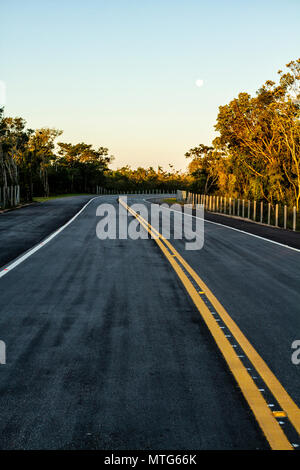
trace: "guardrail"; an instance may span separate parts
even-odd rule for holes
[[[128,190],[108,189],[97,186],[96,189],[96,194],[99,195],[104,194],[111,195],[140,194],[156,194],[160,195],[161,194],[176,194],[176,190],[172,189],[165,190],[163,189],[154,189]]]
[[[263,201],[259,201],[233,198],[224,196],[214,196],[182,191],[184,198],[181,199],[185,202],[195,205],[198,204],[202,204],[205,210],[225,214],[231,216],[243,218],[243,219],[268,225],[296,231],[300,230],[300,215],[296,207],[289,207],[285,205],[267,203]]]
[[[19,204],[20,202],[20,187],[19,185],[16,185],[12,186],[0,187],[0,208],[4,209],[6,208],[13,207]]]

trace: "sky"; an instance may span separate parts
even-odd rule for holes
[[[30,128],[53,127],[64,130],[60,140],[74,143],[83,142],[106,147],[115,158],[112,168],[129,165],[133,168],[140,166],[162,166],[167,169],[170,163],[183,171],[188,163],[184,155],[189,149],[201,143],[210,144],[215,135],[214,128],[219,106],[227,103],[243,90],[252,94],[268,79],[276,79],[278,70],[291,60],[300,57],[300,0],[104,0],[11,0],[0,4],[1,29],[0,46],[0,80],[5,83],[6,91],[5,115],[10,116],[23,116]]]

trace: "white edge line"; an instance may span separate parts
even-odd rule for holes
[[[232,227],[219,223],[207,220],[207,219],[195,216],[196,215],[187,214],[183,214],[186,216],[197,218],[204,221],[204,222],[216,225],[232,230],[251,236],[260,239],[289,249],[300,253],[300,249],[295,248],[273,240],[257,235]],[[167,208],[162,206],[163,209],[175,212],[180,212],[173,209]],[[151,202],[144,199],[143,199],[146,203],[151,204],[156,204]]]
[[[30,249],[22,255],[17,258],[16,260],[5,266],[5,268],[0,271],[0,278],[4,276],[17,266],[20,264],[48,243],[76,219],[91,202],[96,199],[104,196],[96,196],[88,201],[71,219],[59,228],[46,238]]]

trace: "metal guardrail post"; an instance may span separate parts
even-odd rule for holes
[[[262,224],[263,220],[263,201],[261,201],[260,206],[260,221]]]
[[[253,220],[256,221],[256,206],[257,202],[255,201],[254,200],[253,207]]]
[[[250,219],[250,214],[251,202],[252,201],[248,200],[248,217],[246,218]]]

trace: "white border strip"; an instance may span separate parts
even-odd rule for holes
[[[88,201],[69,221],[62,226],[41,242],[29,250],[19,257],[14,261],[7,265],[5,265],[5,268],[0,271],[0,278],[4,276],[13,269],[39,250],[48,243],[61,232],[77,218],[92,201],[103,196],[96,196]]]
[[[205,223],[208,223],[216,225],[232,230],[251,236],[268,242],[274,244],[278,245],[285,248],[298,252],[300,252],[300,249],[295,248],[273,240],[257,235],[226,225],[219,223],[207,220],[204,217],[203,219],[194,215],[189,214],[185,214],[181,212],[183,214],[190,217],[197,218],[201,220],[204,220]],[[175,212],[180,212],[170,208],[162,207],[163,209]],[[143,199],[146,203],[151,204],[155,204],[148,201],[145,199]]]

